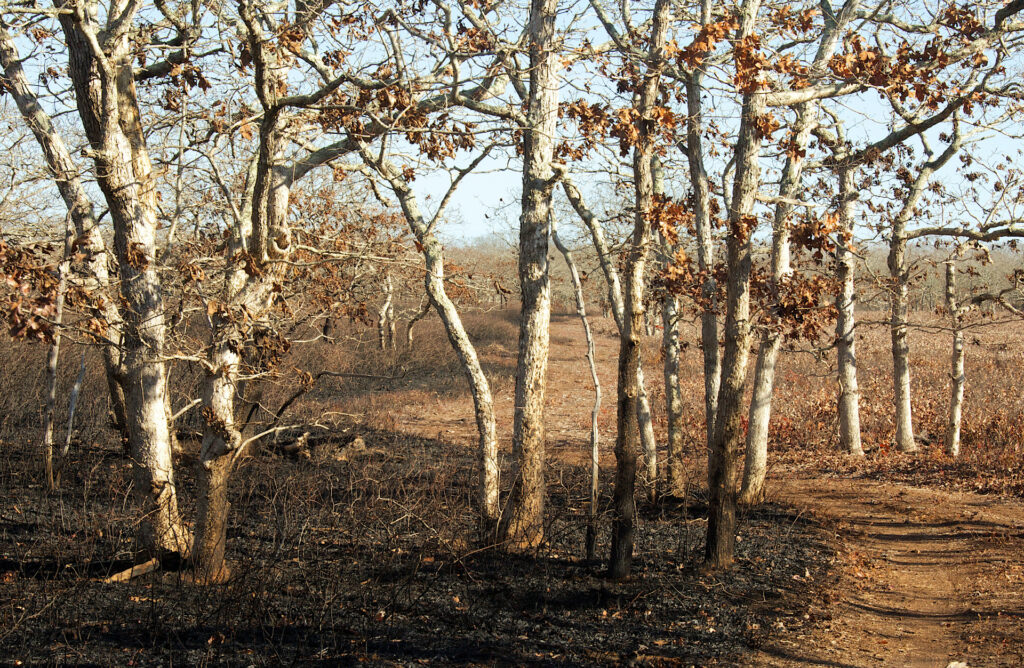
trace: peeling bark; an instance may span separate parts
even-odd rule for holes
[[[548,256],[552,191],[555,183],[553,165],[557,120],[558,84],[555,29],[558,0],[532,0],[527,29],[530,65],[527,122],[523,130],[523,151],[522,211],[520,220],[519,275],[521,290],[520,332],[516,374],[513,437],[515,468],[509,506],[504,519],[503,534],[507,548],[513,551],[529,550],[539,546],[544,536],[543,518],[545,501],[545,438],[543,417],[549,342],[550,294]]]

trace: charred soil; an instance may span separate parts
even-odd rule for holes
[[[807,607],[832,587],[834,553],[818,523],[788,508],[772,504],[750,512],[744,517],[737,569],[714,576],[698,573],[704,523],[698,503],[669,502],[646,506],[634,577],[621,583],[605,580],[602,566],[581,559],[584,520],[581,474],[571,466],[551,471],[548,540],[536,555],[513,557],[494,549],[477,549],[471,540],[471,453],[441,442],[387,433],[365,433],[368,455],[341,461],[262,456],[246,461],[236,482],[229,542],[234,576],[225,586],[191,586],[174,566],[121,584],[106,584],[101,579],[131,564],[132,513],[126,498],[127,466],[115,452],[91,450],[76,455],[60,495],[43,496],[29,450],[8,446],[3,470],[0,652],[7,661],[106,665],[327,663],[607,665],[635,661],[657,664],[733,664],[781,628],[793,633],[814,623],[820,613]]]

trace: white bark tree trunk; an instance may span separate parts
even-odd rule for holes
[[[857,195],[854,189],[854,172],[852,167],[847,166],[839,170],[839,236],[836,249],[836,276],[840,291],[836,294],[836,307],[837,373],[839,388],[838,406],[839,426],[839,444],[844,451],[855,456],[863,456],[859,412],[859,391],[857,375],[857,361],[855,341],[856,296],[855,275],[855,258],[852,247],[854,207]]]
[[[889,254],[887,260],[891,280],[890,315],[896,432],[895,437],[897,448],[903,452],[916,452],[918,448],[914,438],[911,403],[911,375],[908,338],[909,322],[909,298],[910,264],[907,254],[909,237],[908,224],[916,214],[917,207],[933,174],[950,160],[960,149],[963,139],[957,124],[954,134],[954,139],[939,156],[923,164],[913,183],[909,187],[907,198],[892,223]]]
[[[5,24],[0,16],[0,61],[8,83],[7,90],[13,97],[21,114],[35,137],[71,218],[78,241],[77,251],[86,255],[86,288],[100,293],[105,297],[99,314],[107,324],[107,343],[101,348],[110,397],[111,411],[115,425],[123,434],[125,427],[125,400],[121,380],[120,355],[120,339],[121,317],[117,307],[117,301],[110,293],[110,279],[108,269],[109,255],[93,212],[93,204],[82,185],[77,166],[50,117],[42,108],[26,76],[15,44]]]
[[[888,259],[888,263],[892,281],[890,299],[890,314],[891,348],[893,360],[893,372],[895,419],[895,440],[899,451],[908,453],[917,451],[912,422],[910,365],[908,336],[909,322],[909,267],[907,257],[907,241],[904,225],[894,226]]]
[[[704,163],[702,109],[701,97],[703,93],[703,71],[699,67],[686,77],[687,105],[687,139],[685,147],[693,193],[695,224],[697,235],[697,247],[698,267],[703,274],[702,299],[704,303],[701,315],[701,346],[703,357],[705,396],[706,446],[710,448],[713,437],[721,375],[721,363],[719,351],[719,335],[717,285],[712,273],[714,262],[714,244],[710,208],[710,187]],[[711,19],[709,8],[702,20],[706,23]]]
[[[406,331],[406,349],[412,349],[414,340],[414,326],[428,314],[431,303],[428,295],[422,301],[420,307],[410,318],[407,324]]]
[[[444,325],[449,341],[456,353],[469,383],[474,405],[478,434],[478,451],[480,470],[478,501],[481,517],[481,533],[487,539],[492,538],[499,518],[499,474],[497,454],[496,422],[491,391],[475,349],[464,327],[455,305],[447,295],[444,284],[444,261],[443,248],[424,217],[414,194],[398,167],[386,160],[380,160],[364,145],[359,149],[363,160],[386,179],[397,198],[412,232],[420,245],[426,264],[425,287],[428,296]]]
[[[513,551],[529,550],[539,545],[544,536],[545,464],[544,403],[549,342],[550,294],[548,258],[552,191],[554,184],[553,160],[557,128],[558,82],[555,29],[558,0],[532,0],[527,28],[530,68],[527,123],[523,130],[523,152],[522,211],[520,219],[519,272],[521,291],[520,335],[516,374],[513,443],[515,470],[510,501],[503,528],[507,548]]]
[[[393,301],[394,293],[390,271],[386,271],[383,283],[384,301],[378,309],[378,329],[379,345],[381,350],[393,349],[395,346],[395,334],[394,311]]]
[[[781,346],[781,334],[776,327],[769,326],[762,338],[755,367],[753,394],[748,414],[748,426],[744,472],[739,500],[740,504],[754,504],[763,500],[767,465],[768,440],[776,364]],[[795,105],[796,120],[792,129],[793,137],[783,170],[774,217],[771,262],[771,285],[776,291],[791,272],[789,220],[794,208],[792,202],[800,193],[805,153],[818,118],[819,106],[817,102],[805,102]],[[859,4],[858,0],[850,0],[842,6],[838,18],[833,14],[826,17],[818,49],[810,69],[815,75],[822,72],[834,54],[841,34],[841,29]]]
[[[59,474],[55,475],[54,464],[53,430],[55,415],[59,359],[62,335],[63,313],[68,275],[70,271],[70,252],[71,248],[70,229],[66,229],[63,256],[58,268],[58,283],[54,319],[55,324],[53,338],[47,357],[47,400],[44,421],[43,446],[44,464],[47,488],[49,492],[54,492],[59,485]]]
[[[767,472],[768,450],[768,440],[775,369],[781,346],[781,337],[775,332],[766,334],[759,347],[756,361],[751,401],[748,412],[748,425],[742,482],[737,502],[744,505],[753,505],[761,502],[764,498],[764,488]]]
[[[663,370],[664,376],[667,426],[666,469],[667,494],[682,499],[686,490],[686,472],[683,464],[684,448],[683,425],[683,401],[680,383],[681,329],[678,297],[668,292],[661,295],[662,319],[662,343],[664,358]],[[656,155],[652,161],[654,197],[665,197],[664,169]],[[661,256],[661,266],[666,267],[673,259],[676,249],[663,235],[658,234]]]
[[[776,364],[782,343],[781,334],[770,322],[762,338],[756,362],[752,397],[748,413],[748,426],[743,478],[738,502],[748,505],[763,501],[767,464],[768,439]],[[807,147],[817,115],[817,105],[804,103],[797,110],[797,118],[794,128],[795,150],[787,157],[779,187],[780,203],[776,205],[773,228],[771,260],[771,286],[777,290],[784,279],[791,274],[789,220],[794,207],[789,202],[799,193],[803,166],[803,152]]]
[[[963,329],[963,318],[965,310],[958,300],[956,282],[956,267],[955,260],[951,259],[945,262],[945,299],[947,308],[950,314],[952,329],[951,392],[945,444],[947,454],[955,458],[959,456],[963,398],[965,391],[965,353]]]
[[[240,15],[245,26],[254,68],[254,86],[264,112],[260,123],[257,155],[251,163],[242,213],[236,218],[230,241],[231,257],[239,258],[228,268],[222,294],[222,303],[214,307],[211,319],[213,325],[203,388],[204,433],[197,466],[197,514],[193,566],[198,581],[208,583],[222,582],[230,576],[230,569],[225,559],[229,509],[228,490],[232,469],[242,449],[241,428],[236,423],[235,410],[242,350],[254,324],[261,321],[271,304],[275,284],[284,278],[291,249],[291,236],[288,221],[290,179],[281,166],[284,146],[280,130],[288,120],[278,100],[288,75],[287,63],[277,58],[265,39],[251,4],[239,4]],[[256,272],[246,270],[250,261],[260,269]]]
[[[563,175],[562,182],[563,190],[575,210],[588,229],[601,267],[608,286],[608,301],[617,329],[621,333],[624,327],[622,290],[617,268],[604,234],[603,226],[594,213],[587,208],[578,189],[568,175]],[[657,480],[657,444],[643,370],[642,359],[637,370],[639,391],[637,407],[641,441],[645,458],[645,477],[648,483]],[[648,484],[649,499],[656,495],[656,485]]]
[[[123,358],[127,434],[134,463],[135,487],[143,502],[141,537],[142,547],[148,551],[168,550],[188,554],[189,536],[179,515],[165,402],[167,389],[163,353],[165,336],[164,313],[160,282],[156,265],[156,201],[151,166],[142,135],[134,86],[130,44],[126,32],[101,33],[94,23],[88,8],[73,6],[72,12],[59,15],[69,51],[69,70],[81,119],[95,156],[97,182],[107,202],[114,229],[115,250],[119,263],[121,299],[124,305]]]
[[[667,433],[666,464],[666,482],[668,494],[676,498],[681,498],[685,495],[686,483],[686,473],[684,464],[683,401],[680,382],[681,331],[680,324],[681,320],[678,299],[670,294],[662,297],[664,366],[664,376],[666,400]]]

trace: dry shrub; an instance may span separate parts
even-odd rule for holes
[[[0,359],[5,360],[0,367],[0,441],[11,441],[24,439],[41,441],[46,401],[46,359],[49,348],[42,344],[11,340],[0,336]],[[78,376],[84,353],[86,370],[76,409],[72,438],[72,445],[102,443],[113,435],[110,429],[108,390],[100,352],[96,346],[81,345],[65,339],[62,346],[58,367],[54,436],[55,442],[62,443],[66,435],[70,392]]]
[[[478,348],[483,349],[496,345],[514,350],[518,343],[519,330],[518,317],[518,309],[506,309],[491,311],[469,311],[463,315],[463,320],[467,333]]]
[[[862,436],[869,457],[864,461],[850,460],[837,451],[838,429],[834,352],[819,359],[809,353],[784,353],[778,367],[770,436],[776,464],[891,477],[910,481],[976,490],[1024,494],[1024,483],[1021,479],[1022,450],[1020,434],[1024,432],[1024,399],[1019,390],[1024,382],[1024,353],[1017,342],[1016,323],[993,324],[969,331],[966,364],[967,385],[962,426],[961,456],[954,462],[943,453],[950,387],[951,336],[940,319],[926,314],[915,314],[916,327],[910,331],[912,403],[915,431],[921,451],[918,455],[902,455],[893,448],[894,419],[891,346],[888,327],[881,312],[860,313],[857,340]]]

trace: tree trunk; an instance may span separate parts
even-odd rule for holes
[[[667,432],[666,473],[667,493],[676,498],[681,498],[685,495],[686,481],[686,473],[684,464],[683,403],[680,381],[681,332],[678,299],[670,295],[665,295],[662,299],[663,322],[664,374],[666,401]]]
[[[443,248],[425,219],[413,192],[397,166],[384,159],[379,159],[363,144],[360,153],[364,161],[378,171],[388,182],[397,198],[412,232],[420,246],[426,263],[425,286],[429,302],[433,305],[444,325],[449,341],[456,353],[469,383],[474,405],[479,440],[480,478],[478,497],[481,519],[481,533],[485,540],[493,539],[499,517],[499,475],[497,455],[496,421],[491,390],[474,347],[464,327],[455,305],[447,295],[444,284],[444,261]]]
[[[197,513],[192,561],[197,581],[211,584],[225,581],[231,572],[225,561],[227,523],[229,514],[228,485],[235,454],[241,446],[241,434],[235,422],[235,403],[237,380],[240,361],[240,333],[230,320],[230,314],[215,315],[213,341],[209,358],[209,367],[203,385],[203,415],[206,423],[197,466]]]
[[[586,206],[578,189],[567,175],[563,175],[562,182],[563,190],[575,210],[590,232],[594,247],[608,286],[608,303],[618,331],[623,332],[623,297],[618,271],[606,240],[601,222]],[[657,445],[641,359],[638,369],[638,397],[637,408],[640,437],[647,464],[644,477],[651,481],[657,481]],[[656,495],[656,485],[648,485],[649,498],[653,500]]]
[[[95,155],[95,173],[110,212],[120,275],[121,300],[124,306],[122,342],[127,434],[134,465],[135,489],[143,502],[141,536],[143,550],[188,552],[189,538],[178,512],[165,401],[167,389],[163,352],[165,336],[164,312],[160,281],[156,265],[156,201],[151,167],[139,125],[129,44],[126,34],[114,35],[101,62],[91,48],[98,38],[96,27],[88,18],[63,13],[59,17],[68,45],[70,74],[82,123]]]
[[[851,167],[843,167],[839,172],[840,187],[839,192],[839,237],[836,249],[836,277],[839,284],[839,291],[836,297],[836,307],[837,371],[839,387],[838,413],[839,419],[839,442],[842,449],[851,455],[863,456],[859,414],[859,391],[857,375],[857,360],[855,348],[855,312],[856,296],[854,255],[852,249],[854,203],[857,197],[854,187],[854,174]]]
[[[743,504],[754,504],[763,500],[767,465],[768,440],[776,364],[781,346],[781,332],[772,322],[763,335],[756,362],[753,395],[749,410],[744,473],[739,502]],[[779,201],[776,205],[774,216],[771,261],[771,287],[777,295],[783,281],[791,274],[789,220],[795,207],[792,203],[800,194],[805,153],[817,121],[820,105],[816,102],[806,102],[795,105],[796,120],[792,129],[793,139],[787,155],[779,188]],[[811,69],[815,73],[822,72],[834,54],[841,35],[840,30],[859,3],[855,0],[850,0],[842,6],[838,19],[833,12],[825,18],[823,30]]]
[[[380,350],[386,350],[390,348],[394,348],[395,342],[394,308],[393,305],[393,285],[390,272],[386,271],[384,276],[383,287],[385,300],[378,309],[378,331]]]
[[[729,215],[729,234],[727,242],[728,281],[726,299],[725,342],[715,428],[708,459],[709,511],[704,563],[710,568],[730,568],[734,559],[736,529],[734,472],[743,435],[742,414],[746,370],[751,342],[750,302],[751,240],[757,224],[752,213],[759,185],[759,162],[760,140],[755,124],[764,110],[763,96],[752,91],[744,94],[740,127],[735,152],[735,175]],[[737,37],[742,40],[752,33],[759,4],[758,0],[746,0],[742,7]]]
[[[744,505],[752,505],[760,503],[764,498],[764,488],[767,471],[768,437],[775,370],[781,344],[781,336],[776,332],[767,332],[760,344],[756,361],[751,401],[748,412],[748,424],[743,476],[740,492],[737,502]]]
[[[701,97],[703,93],[703,71],[699,67],[686,78],[687,102],[688,113],[686,150],[693,193],[695,225],[697,233],[697,247],[698,267],[702,274],[701,345],[703,360],[705,395],[706,447],[710,448],[713,438],[721,376],[721,363],[719,353],[719,336],[717,286],[713,276],[714,254],[713,228],[710,211],[710,191],[707,173],[704,165],[702,109]],[[710,18],[709,14],[703,18],[705,24]]]
[[[545,496],[545,441],[543,417],[549,342],[550,296],[548,254],[553,178],[554,141],[557,129],[558,83],[555,28],[558,0],[532,0],[528,28],[530,71],[527,124],[523,131],[523,174],[519,253],[519,274],[521,290],[520,332],[516,374],[513,446],[516,466],[508,511],[503,532],[508,549],[517,551],[535,548],[542,542],[544,533],[543,520]]]
[[[891,279],[890,312],[891,347],[893,359],[893,370],[895,421],[896,425],[895,440],[899,451],[908,453],[917,451],[912,422],[911,397],[911,385],[908,334],[909,292],[909,268],[906,257],[907,247],[907,239],[904,231],[894,229],[888,259]]]
[[[242,350],[254,323],[260,320],[272,303],[275,286],[281,279],[285,264],[263,265],[263,272],[249,273],[245,259],[239,259],[229,270],[223,293],[223,308],[212,315],[213,328],[203,389],[204,434],[197,465],[197,512],[194,553],[192,563],[197,581],[209,584],[225,581],[231,574],[226,559],[226,534],[230,509],[228,494],[230,476],[237,457],[243,450],[241,431],[235,418]],[[290,189],[286,180],[273,166],[279,157],[274,126],[278,120],[265,117],[261,129],[261,149],[267,151],[268,158],[261,167],[268,186],[251,207],[254,223],[235,229],[230,241],[234,256],[257,236],[268,236],[273,229],[280,240],[287,216]],[[266,247],[276,252],[278,248],[268,243]]]
[[[759,348],[756,364],[752,399],[749,409],[744,470],[739,503],[748,505],[762,502],[764,495],[764,485],[767,472],[768,439],[776,364],[781,346],[781,334],[776,323],[768,323]],[[808,144],[817,116],[817,105],[803,104],[796,109],[797,118],[794,128],[794,150],[787,156],[779,189],[780,202],[776,206],[774,217],[771,259],[771,288],[777,293],[782,283],[792,272],[790,264],[790,238],[789,227],[793,206],[790,202],[799,194],[803,165],[803,154]]]
[[[422,240],[425,256],[428,256],[427,291],[444,325],[450,343],[457,353],[471,389],[478,432],[478,448],[480,479],[478,493],[482,533],[485,538],[492,536],[499,517],[499,474],[497,458],[496,425],[492,397],[488,382],[478,358],[475,349],[464,328],[456,307],[444,290],[443,271],[443,260],[439,243],[434,240],[432,244]]]
[[[959,457],[962,410],[965,388],[965,354],[963,328],[962,328],[964,308],[959,304],[957,296],[955,260],[951,259],[945,262],[945,295],[946,305],[951,317],[952,333],[951,393],[945,444],[947,454],[954,458]]]
[[[910,220],[918,214],[918,205],[929,184],[931,177],[958,153],[965,140],[958,121],[954,125],[953,139],[940,155],[924,163],[908,191],[900,210],[892,222],[889,252],[887,262],[891,280],[890,317],[893,363],[894,396],[896,429],[895,439],[897,447],[903,452],[916,452],[918,448],[914,439],[911,405],[911,385],[908,334],[909,324],[909,293],[910,265],[907,255],[908,242],[912,236],[907,227]]]
[[[195,540],[193,553],[194,569],[197,581],[206,584],[215,584],[227,581],[230,577],[231,571],[226,561],[226,538],[230,508],[228,497],[228,484],[234,459],[231,453],[204,460],[198,468],[197,517]]]
[[[685,495],[686,475],[684,466],[683,403],[680,381],[681,332],[678,297],[666,291],[661,297],[663,329],[661,334],[664,359],[663,369],[664,375],[667,425],[666,474],[667,491],[672,497],[681,498]],[[656,198],[664,197],[665,193],[663,168],[659,159],[655,155],[652,164],[654,194]],[[664,235],[658,234],[661,251],[661,264],[663,268],[671,262],[675,254],[675,247]]]
[[[637,366],[637,385],[638,389],[637,408],[638,427],[640,431],[640,441],[644,457],[644,479],[648,500],[654,502],[657,496],[658,472],[657,440],[655,435],[649,398],[646,389],[646,384],[643,371],[642,344],[641,340],[641,356]]]
[[[419,308],[408,321],[406,329],[406,348],[411,350],[414,342],[413,333],[415,325],[429,313],[431,303],[429,296],[425,296]]]
[[[63,313],[68,273],[70,272],[70,252],[71,248],[70,229],[66,229],[63,256],[58,268],[58,283],[54,319],[55,324],[53,338],[47,357],[47,400],[44,421],[43,452],[47,491],[54,492],[59,484],[59,477],[55,474],[54,465],[53,429],[55,417],[59,359],[62,333]]]
[[[608,573],[610,578],[621,579],[631,575],[636,515],[635,498],[635,482],[638,452],[639,428],[637,410],[640,382],[639,369],[642,350],[642,334],[645,322],[644,299],[646,261],[652,241],[652,212],[654,208],[654,179],[652,167],[657,123],[651,116],[658,94],[664,57],[666,34],[671,5],[668,0],[657,0],[653,14],[647,69],[637,101],[637,141],[633,149],[633,170],[635,193],[635,213],[632,239],[627,251],[625,291],[623,297],[623,328],[620,334],[617,399],[616,473],[613,502],[614,517]],[[648,481],[653,486],[657,479]]]
[[[601,388],[597,372],[594,340],[586,313],[584,293],[578,270],[570,251],[561,241],[552,223],[552,238],[557,248],[561,252],[569,270],[574,293],[577,314],[583,326],[587,345],[586,359],[587,358],[595,393],[591,416],[590,453],[590,492],[585,550],[587,561],[593,561],[596,557],[596,547],[599,482],[599,429],[598,420],[601,403]]]

